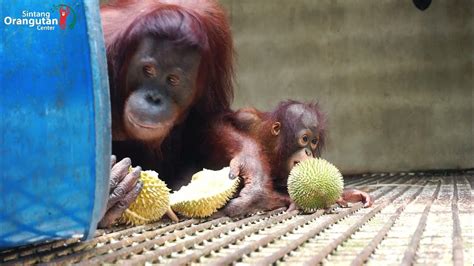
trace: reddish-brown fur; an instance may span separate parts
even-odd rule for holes
[[[213,130],[206,142],[203,142],[200,149],[208,154],[207,167],[215,169],[229,165],[230,160],[231,176],[241,176],[244,182],[243,187],[237,198],[231,200],[223,210],[224,214],[232,216],[239,215],[260,209],[267,210],[289,206],[291,202],[286,189],[286,181],[289,173],[284,166],[297,148],[294,143],[295,133],[302,128],[296,120],[302,120],[298,117],[289,117],[286,113],[288,108],[293,105],[303,105],[306,112],[317,118],[318,124],[313,126],[318,127],[320,139],[320,143],[317,149],[319,154],[324,142],[324,118],[316,104],[304,104],[294,101],[286,101],[281,103],[272,112],[262,112],[253,108],[241,109],[223,116],[220,121],[212,126]],[[275,121],[282,123],[281,132],[278,136],[272,135],[272,125]]]
[[[286,188],[286,181],[289,173],[286,168],[287,163],[292,155],[299,147],[295,147],[295,134],[301,129],[300,118],[289,116],[288,111],[289,107],[296,105],[302,105],[305,112],[315,118],[318,122],[313,126],[317,127],[319,141],[314,153],[315,157],[320,157],[325,143],[326,127],[326,121],[325,117],[316,103],[303,103],[293,100],[281,101],[275,109],[269,112],[263,112],[253,108],[247,108],[238,110],[230,119],[232,124],[237,128],[255,140],[262,148],[262,152],[265,156],[262,160],[267,162],[271,168],[269,173],[274,183]],[[281,124],[281,132],[278,136],[272,135],[272,125],[277,122]]]
[[[144,168],[158,170],[165,179],[181,179],[185,170],[186,174],[192,171],[184,168],[197,169],[201,166],[192,165],[204,160],[192,146],[208,135],[209,123],[224,113],[230,112],[230,104],[233,98],[233,46],[231,33],[226,14],[216,0],[117,0],[101,7],[101,13],[107,53],[112,110],[113,152],[119,157],[131,157],[135,165],[140,165]],[[129,61],[140,41],[147,35],[170,40],[179,45],[197,48],[201,55],[197,81],[197,91],[191,104],[186,110],[179,110],[179,119],[165,138],[154,142],[144,142],[131,139],[125,132],[123,124],[123,108],[126,99],[132,92],[125,85],[126,72]]]
[[[207,159],[205,166],[206,168],[217,169],[230,165],[231,171],[230,175],[232,178],[241,177],[243,182],[242,187],[237,197],[231,200],[223,210],[223,214],[231,216],[236,216],[252,212],[258,210],[269,210],[289,206],[291,203],[288,196],[277,192],[275,189],[273,180],[270,174],[272,168],[269,160],[267,160],[263,146],[257,140],[241,130],[238,130],[226,119],[214,124],[212,132],[208,137],[206,142],[203,142],[200,150]],[[204,153],[208,153],[206,157]]]
[[[297,101],[289,100],[280,103],[272,112],[263,112],[253,108],[244,108],[226,116],[225,120],[241,133],[254,140],[252,148],[257,151],[256,155],[261,163],[262,169],[260,175],[250,176],[243,176],[245,183],[250,189],[243,188],[244,195],[230,202],[224,210],[225,214],[243,214],[242,209],[272,209],[292,205],[287,190],[287,180],[289,173],[288,163],[290,162],[292,168],[295,155],[299,161],[312,157],[320,157],[325,144],[326,132],[326,118],[316,103],[302,103]],[[373,201],[368,193],[354,189],[345,189],[338,201],[339,205],[345,205],[349,202],[363,202],[365,207],[371,206]],[[298,131],[309,129],[310,127],[317,137],[317,145],[304,148],[298,144]],[[307,149],[311,148],[311,154],[301,157],[300,152],[302,148]],[[299,105],[299,113],[292,113],[289,109]],[[276,135],[274,128],[276,122],[279,126]],[[232,141],[226,144],[232,146]],[[316,137],[313,133],[312,138]]]
[[[213,122],[223,114],[230,112],[230,106],[233,96],[233,44],[229,25],[224,11],[216,0],[114,0],[100,8],[107,55],[111,96],[112,116],[113,153],[119,158],[130,157],[117,162],[113,158],[110,180],[111,189],[106,211],[100,223],[101,228],[112,225],[136,198],[140,192],[142,185],[138,180],[141,168],[137,167],[131,173],[127,172],[131,164],[141,166],[145,169],[156,169],[171,188],[176,188],[186,182],[186,176],[202,167],[205,162],[209,162],[209,158],[201,154],[197,146],[206,139],[213,143],[212,136],[220,132],[220,124]],[[154,66],[178,67],[182,64],[188,64],[187,72],[179,74],[182,79],[191,81],[181,83],[180,90],[173,92],[176,98],[165,93],[171,87],[157,79],[152,81],[140,76],[141,70],[136,64],[137,52],[144,43],[152,43],[157,46],[166,43],[166,51],[174,51],[168,56],[153,57]],[[147,90],[155,92],[155,105],[151,104],[142,110],[137,109],[138,98],[132,98],[139,95],[145,100]],[[153,109],[143,121],[133,115]],[[194,59],[180,55],[178,51],[189,54],[191,51],[199,56]],[[161,100],[166,100],[169,105],[162,105],[162,111],[156,111]],[[149,50],[145,51],[146,56],[154,56],[158,54]],[[150,125],[150,120],[153,126],[148,128],[136,125]],[[153,87],[143,87],[144,83],[153,84]],[[242,137],[240,145],[245,145],[246,139]],[[180,62],[167,61],[171,58]],[[135,62],[135,67],[131,67],[131,62]],[[166,97],[158,101],[156,97]],[[169,73],[162,72],[165,78]],[[152,71],[161,71],[157,67]],[[131,117],[136,124],[131,124]]]
[[[114,134],[121,130],[121,107],[128,93],[124,79],[128,61],[138,43],[145,35],[150,34],[162,38],[168,38],[179,44],[198,47],[200,49],[202,58],[199,70],[198,84],[199,88],[193,108],[202,117],[208,117],[228,111],[233,97],[233,47],[230,29],[225,13],[216,1],[209,0],[181,1],[177,0],[171,1],[163,0],[159,1],[145,0],[128,0],[124,1],[116,1],[102,7],[101,12],[108,60],[113,114]],[[188,27],[175,23],[181,20],[177,17],[184,17],[184,21],[188,21]]]

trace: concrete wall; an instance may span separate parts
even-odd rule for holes
[[[411,1],[398,1],[272,0],[222,0],[230,15],[238,59],[236,100],[234,107],[251,106],[266,109],[271,108],[281,99],[318,100],[329,118],[329,143],[323,155],[347,173],[374,171],[392,171],[422,169],[474,168],[473,103],[473,62],[474,32],[473,5],[471,1],[434,1],[430,7],[423,12],[415,8]]]

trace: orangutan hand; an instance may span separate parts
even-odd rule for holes
[[[111,160],[110,188],[109,197],[105,214],[97,226],[100,228],[105,228],[113,225],[116,221],[138,196],[142,189],[143,183],[139,180],[141,169],[141,167],[135,167],[130,173],[129,171],[131,164],[130,158],[125,158],[116,164],[116,157],[112,155]]]
[[[341,206],[345,207],[347,206],[347,202],[351,202],[353,203],[357,202],[361,202],[364,204],[364,208],[366,208],[372,206],[373,202],[373,198],[367,193],[356,189],[345,189],[342,194],[342,196],[338,199],[337,203]]]

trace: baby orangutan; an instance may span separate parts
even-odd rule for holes
[[[262,176],[249,180],[240,171],[241,165],[235,165],[231,160],[231,177],[242,176],[244,180],[244,186],[237,198],[231,200],[223,210],[226,215],[235,216],[259,209],[269,210],[289,206],[291,210],[296,207],[289,198],[287,187],[287,179],[292,168],[301,161],[314,157],[320,157],[325,138],[325,119],[317,104],[300,102],[288,100],[280,103],[272,112],[262,112],[253,108],[246,108],[238,110],[228,117],[232,125],[244,134],[252,138],[259,147],[259,155],[262,161]],[[365,207],[371,206],[373,202],[371,198],[367,193],[353,189],[345,189],[338,203],[345,206],[347,202],[363,202]]]

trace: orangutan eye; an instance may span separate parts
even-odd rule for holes
[[[317,145],[318,143],[318,139],[316,138],[312,140],[312,144]]]
[[[168,85],[169,83],[171,86],[175,86],[179,85],[179,83],[180,81],[178,76],[174,75],[169,75],[167,78]]]
[[[145,65],[143,68],[143,70],[144,74],[148,77],[156,77],[157,73],[156,68],[152,65]]]
[[[304,135],[302,139],[304,143],[307,143],[308,141],[308,136]]]

